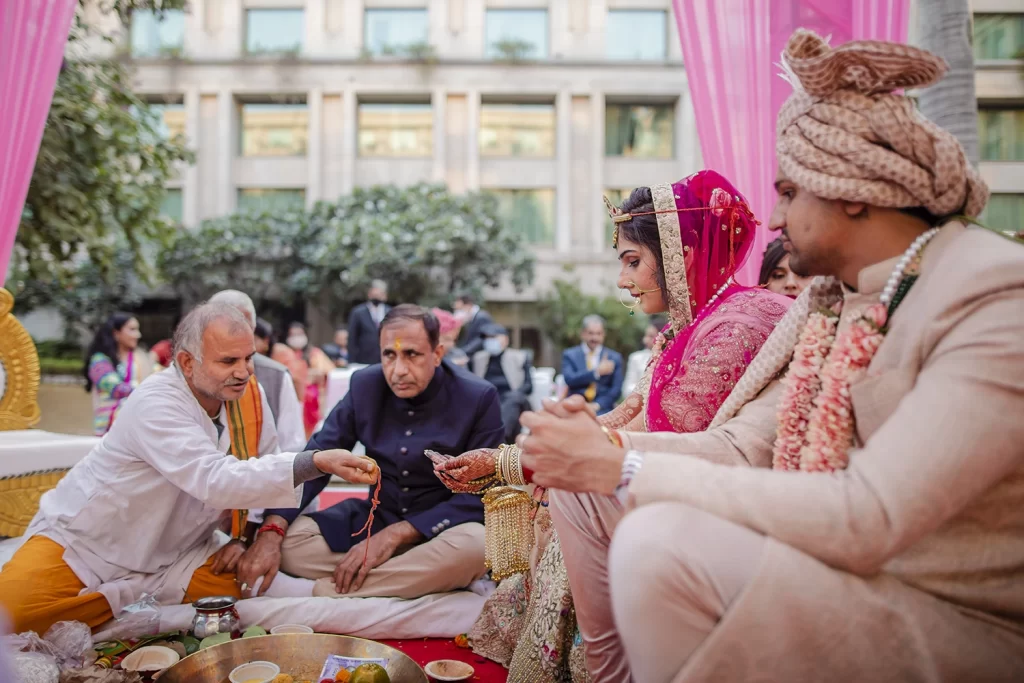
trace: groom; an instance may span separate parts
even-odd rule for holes
[[[525,415],[524,461],[537,484],[552,487],[551,512],[561,541],[590,672],[595,681],[854,680],[1024,680],[1024,421],[1010,417],[1024,414],[1024,248],[993,233],[949,219],[955,215],[978,216],[989,193],[954,137],[920,116],[910,100],[892,91],[930,85],[943,75],[946,63],[927,52],[891,43],[851,43],[833,50],[814,34],[798,30],[784,54],[796,88],[778,116],[778,201],[770,222],[786,243],[792,270],[803,275],[824,275],[799,299],[761,350],[706,433],[605,436],[578,398],[547,406],[550,413]],[[790,363],[786,379],[774,379]]]

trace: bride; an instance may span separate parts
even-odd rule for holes
[[[622,442],[620,433],[612,430],[694,432],[706,429],[720,406],[786,310],[791,300],[767,291],[739,286],[731,278],[750,253],[757,223],[746,202],[730,182],[715,171],[704,170],[671,185],[636,188],[619,209],[606,202],[616,227],[613,241],[621,266],[618,286],[630,292],[634,306],[651,315],[668,311],[669,321],[656,340],[647,370],[632,394],[614,410],[598,419],[613,441]],[[469,636],[474,651],[509,667],[509,681],[588,681],[559,542],[552,530],[545,491],[536,486],[531,570],[505,578],[489,599]],[[515,447],[476,450],[454,458],[433,455],[436,475],[453,491],[480,493],[496,479],[509,485],[529,481],[530,473],[519,468]]]

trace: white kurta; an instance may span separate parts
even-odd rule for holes
[[[243,462],[227,454],[230,444],[228,429],[219,432],[175,367],[147,378],[127,399],[109,432],[97,446],[64,477],[55,489],[42,496],[40,509],[25,535],[45,535],[65,548],[64,560],[85,586],[83,593],[100,592],[106,597],[115,615],[147,592],[164,604],[179,604],[193,572],[204,563],[216,548],[213,533],[226,509],[294,507],[301,501],[293,482],[293,453],[276,454],[277,438],[272,419],[264,420],[258,451],[265,456]],[[272,414],[261,390],[264,415]],[[227,424],[223,406],[217,421]]]

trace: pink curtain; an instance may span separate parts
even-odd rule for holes
[[[0,0],[0,287],[5,282],[8,266],[41,139],[76,5],[76,0]]]
[[[775,122],[778,111],[792,89],[779,75],[781,55],[789,36],[796,28],[805,27],[830,38],[833,46],[855,39],[873,39],[906,42],[909,19],[909,0],[673,0],[675,13],[702,152],[704,167],[715,169],[731,180],[750,202],[756,216],[762,221],[751,257],[736,276],[741,284],[756,285],[763,249],[774,237],[766,228],[774,203],[775,145]]]

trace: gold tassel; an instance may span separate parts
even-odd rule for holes
[[[489,489],[483,497],[485,512],[485,566],[491,570],[493,579],[499,581],[514,574],[528,571],[530,567],[530,555],[534,540],[531,513],[535,504],[531,496],[526,492],[516,488],[507,486],[500,486]]]

